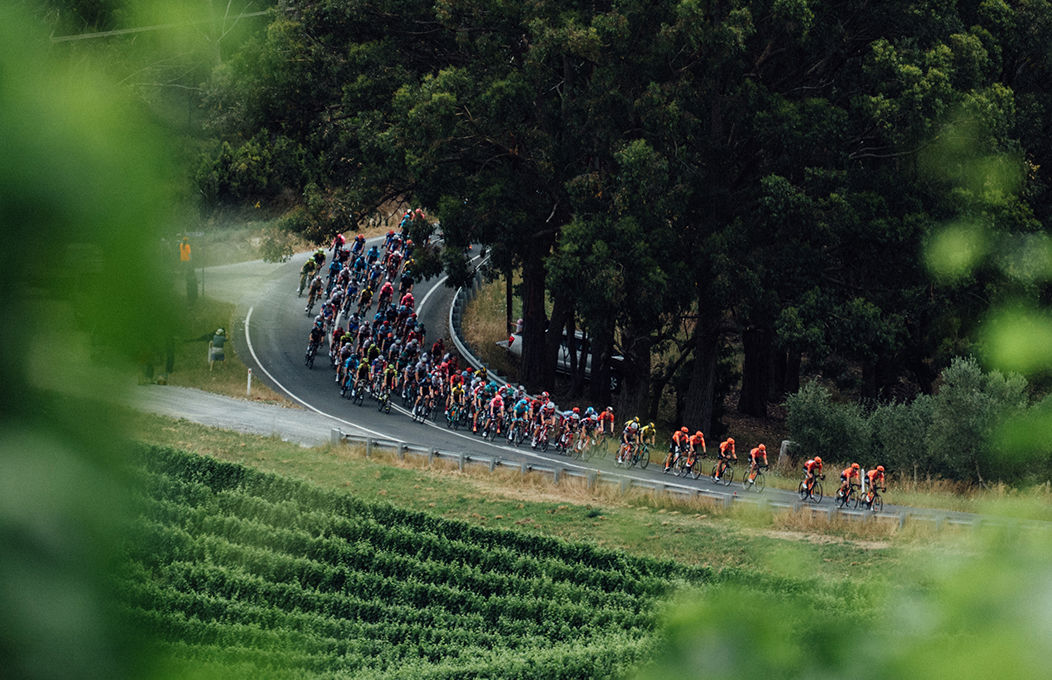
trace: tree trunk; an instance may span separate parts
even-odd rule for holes
[[[613,341],[613,331],[612,322],[603,324],[595,329],[591,343],[592,359],[590,368],[589,387],[589,399],[596,408],[603,408],[610,403],[610,360]]]
[[[514,329],[513,318],[513,270],[509,266],[505,272],[505,279],[506,285],[505,289],[506,305],[506,334],[512,333]]]
[[[572,306],[564,295],[556,295],[554,299],[551,319],[545,335],[545,341],[542,380],[542,388],[549,391],[556,383],[556,368],[564,331],[572,321],[574,311]]]
[[[693,342],[694,361],[687,390],[683,400],[682,422],[694,424],[705,432],[712,432],[713,420],[717,364],[719,343],[719,335],[715,320],[706,315],[701,315],[695,328]]]
[[[655,409],[651,407],[649,400],[652,376],[652,367],[651,356],[652,344],[650,336],[644,332],[637,335],[632,329],[625,333],[625,359],[620,377],[620,393],[617,397],[616,411],[620,422],[627,421],[630,417],[637,416],[650,420]]]
[[[743,342],[744,356],[741,388],[738,409],[741,413],[758,417],[766,417],[770,376],[770,367],[769,354],[771,350],[771,334],[767,328],[749,327],[743,333]]]
[[[789,350],[787,354],[787,359],[786,372],[784,386],[784,394],[786,395],[798,392],[800,388],[800,377],[802,357],[802,353],[797,350]]]
[[[544,375],[545,341],[545,330],[547,323],[545,312],[545,272],[543,254],[532,248],[528,253],[522,267],[523,279],[523,349],[520,376],[521,381],[531,392],[541,389]]]

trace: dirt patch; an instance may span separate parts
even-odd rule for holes
[[[802,532],[782,530],[768,530],[760,533],[767,537],[779,540],[787,540],[804,542],[817,545],[840,544],[848,544],[866,550],[880,550],[890,548],[891,544],[886,541],[864,540],[855,540],[812,532]]]

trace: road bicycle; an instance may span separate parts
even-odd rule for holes
[[[674,464],[674,475],[683,477],[690,476],[694,479],[698,479],[701,475],[701,463],[700,458],[696,453],[694,454],[688,452],[678,458]]]
[[[518,446],[524,441],[527,433],[525,420],[516,416],[512,422],[512,424],[507,433],[507,438],[508,442]]]
[[[591,436],[583,431],[578,433],[574,439],[571,454],[573,458],[583,461],[587,461],[591,456],[592,451]]]
[[[824,474],[820,477],[813,478],[812,483],[810,488],[807,487],[806,482],[801,482],[799,492],[801,500],[811,502],[817,504],[821,503],[823,496],[823,491],[821,481],[824,477]]]
[[[720,460],[717,460],[711,470],[710,477],[718,484],[728,486],[732,483],[734,474],[734,466],[728,461],[724,463],[723,470],[718,480],[716,477],[717,471],[720,465]]]
[[[841,509],[853,505],[857,508],[858,502],[858,497],[857,490],[860,489],[860,485],[853,483],[850,483],[846,494],[840,489],[838,489],[835,498],[836,506]]]
[[[308,346],[305,356],[305,364],[308,369],[313,368],[315,358],[318,348],[319,343],[315,341],[311,341]]]
[[[305,308],[305,313],[308,317],[312,315],[313,307],[318,298],[318,290],[312,287],[310,290],[306,307]]]
[[[367,381],[364,379],[355,380],[351,397],[352,402],[360,406],[364,404],[365,395],[368,390],[367,385]]]
[[[381,387],[377,393],[378,411],[388,414],[391,412],[390,394],[390,390],[381,386]]]
[[[754,473],[746,474],[742,481],[743,489],[747,491],[751,490],[761,494],[764,491],[766,482],[764,470],[767,466],[760,466]]]
[[[855,501],[855,509],[869,509],[875,512],[882,512],[884,503],[883,500],[883,492],[886,491],[886,487],[874,487],[872,490],[873,496],[872,500],[867,502],[865,498],[865,494],[859,494]]]

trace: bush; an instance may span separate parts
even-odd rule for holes
[[[870,416],[869,423],[872,440],[872,460],[863,465],[868,468],[882,463],[890,472],[903,475],[917,473],[928,475],[935,472],[925,443],[932,416],[932,397],[922,394],[911,403],[895,403],[878,406]]]
[[[866,418],[857,405],[836,403],[832,400],[830,391],[812,380],[787,399],[787,425],[792,439],[796,445],[796,450],[806,457],[820,456],[829,460],[859,459],[869,456],[870,443],[869,426]]]
[[[991,480],[1016,482],[1036,466],[1040,472],[1048,468],[1048,461],[1037,452],[1045,450],[1036,442],[1004,430],[1003,424],[1013,420],[1022,424],[1015,430],[1023,431],[1027,422],[1041,422],[1036,415],[1039,408],[1028,408],[1027,381],[1018,375],[1006,376],[997,371],[985,373],[973,358],[957,358],[940,375],[940,387],[934,396],[922,395],[909,404],[890,404],[878,406],[868,417],[857,405],[836,403],[828,390],[815,382],[808,383],[786,401],[789,434],[804,457],[818,455],[833,461],[857,461],[868,467],[880,464],[902,475],[915,474],[982,483]]]
[[[1005,471],[996,467],[991,447],[993,434],[999,423],[1012,416],[1022,413],[1027,407],[1027,380],[1017,375],[1006,376],[997,371],[985,374],[973,358],[956,358],[941,375],[941,386],[933,399],[931,424],[926,437],[928,454],[937,473],[953,479],[974,481],[982,484],[990,478],[1002,479]]]
[[[293,256],[295,237],[287,230],[280,225],[265,228],[259,248],[261,258],[266,262],[286,262]]]

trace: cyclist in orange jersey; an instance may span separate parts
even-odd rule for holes
[[[843,470],[841,474],[841,486],[838,492],[838,497],[843,497],[848,494],[850,485],[853,481],[859,485],[861,480],[860,473],[860,465],[856,462]]]
[[[664,472],[667,473],[676,462],[682,453],[685,453],[689,444],[689,430],[685,425],[678,430],[674,431],[671,438],[669,452],[664,463]]]
[[[866,473],[867,481],[867,489],[865,501],[867,505],[871,504],[873,500],[875,488],[884,488],[886,484],[885,477],[885,469],[883,465],[878,465],[875,469],[871,470]]]
[[[718,464],[716,473],[713,477],[714,481],[719,481],[720,477],[727,465],[731,460],[736,460],[735,440],[731,437],[729,437],[720,444],[718,456]]]
[[[821,477],[823,464],[821,458],[817,456],[804,463],[803,469],[805,473],[805,477],[801,484],[801,490],[810,489],[816,476]]]
[[[747,479],[752,482],[757,471],[763,468],[768,468],[768,462],[765,444],[761,443],[750,451],[749,457],[750,461],[750,470]]]

